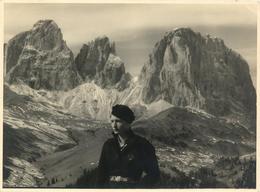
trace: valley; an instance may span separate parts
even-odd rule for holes
[[[5,155],[5,162],[4,173],[6,176],[5,187],[12,187],[18,186],[29,187],[60,187],[62,188],[75,183],[78,178],[86,171],[93,170],[97,167],[102,146],[105,140],[111,136],[111,129],[108,121],[95,120],[72,115],[68,113],[60,106],[56,105],[40,95],[35,91],[27,87],[27,94],[21,95],[21,89],[13,86],[10,87],[6,85],[4,93],[9,95],[6,100],[5,117],[4,133],[6,137],[4,141]],[[244,128],[238,124],[231,124],[214,116],[188,108],[181,108],[171,107],[154,116],[140,119],[133,124],[133,131],[145,137],[153,143],[156,149],[156,153],[162,175],[169,174],[171,178],[177,178],[184,174],[188,176],[192,173],[197,171],[201,168],[214,168],[220,158],[243,157],[255,151],[254,141],[254,134]],[[223,150],[223,145],[225,145],[228,151]],[[161,187],[168,187],[164,182]],[[224,174],[222,170],[216,173]],[[218,178],[224,184],[225,180]],[[229,184],[230,188],[235,186],[233,184]],[[251,158],[255,159],[255,154]],[[233,180],[241,177],[237,176]],[[28,94],[29,90],[32,94]]]

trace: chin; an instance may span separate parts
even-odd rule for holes
[[[117,131],[113,131],[114,134],[119,134],[119,132]]]

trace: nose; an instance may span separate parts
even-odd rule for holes
[[[116,128],[116,122],[114,121],[112,121],[112,127],[115,128]]]

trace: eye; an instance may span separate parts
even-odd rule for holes
[[[123,122],[119,119],[115,119],[110,121],[112,122],[110,123],[119,123]]]
[[[120,120],[116,120],[116,123],[122,123],[122,121]]]

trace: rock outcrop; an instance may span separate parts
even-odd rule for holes
[[[95,83],[103,88],[117,88],[120,90],[122,90],[129,86],[128,83],[131,78],[130,74],[125,72],[124,62],[116,54],[115,47],[115,43],[110,43],[109,38],[105,36],[97,38],[93,41],[89,42],[88,44],[84,44],[76,58],[75,57],[75,62],[80,75],[85,82],[89,82],[94,80]]]
[[[72,88],[79,84],[80,78],[76,70],[72,51],[67,46],[64,40],[60,29],[54,21],[50,20],[40,20],[33,26],[32,30],[20,34],[16,36],[8,42],[6,57],[6,62],[7,70],[6,81],[9,83],[16,83],[20,81],[24,82],[34,89],[61,90],[67,90]]]
[[[256,103],[256,93],[252,83],[247,62],[237,53],[226,46],[222,40],[218,38],[204,37],[188,28],[181,28],[167,33],[155,46],[152,53],[149,56],[149,60],[143,67],[139,78],[143,87],[142,98],[145,103],[150,103],[157,100],[162,99],[176,106],[190,106],[196,108],[205,110],[213,115],[225,116],[239,111],[245,113],[251,113],[255,117]]]

